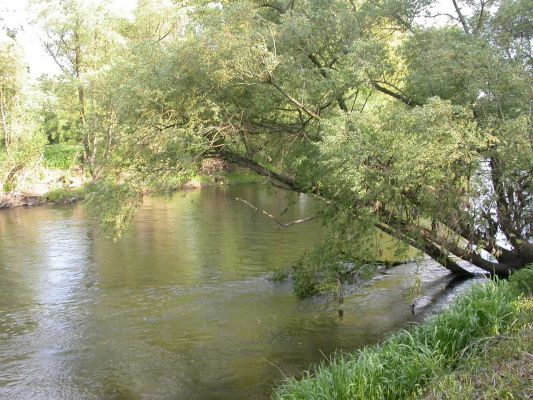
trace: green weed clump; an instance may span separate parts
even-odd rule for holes
[[[56,203],[70,203],[74,201],[80,200],[85,198],[87,190],[85,187],[81,187],[77,188],[60,188],[49,191],[45,196],[47,202]]]
[[[79,165],[81,161],[82,148],[78,145],[60,144],[52,145],[45,146],[43,153],[44,159],[44,167],[51,169],[68,170],[74,166]]]
[[[289,278],[290,276],[290,269],[281,267],[274,270],[270,278],[273,282],[281,282]]]
[[[516,332],[525,324],[519,299],[526,290],[515,283],[531,276],[532,269],[525,272],[517,273],[512,281],[494,281],[473,286],[467,293],[457,298],[450,308],[421,325],[396,333],[380,344],[362,349],[356,353],[347,355],[337,354],[327,363],[323,363],[300,379],[290,378],[274,392],[273,398],[277,400],[318,399],[323,400],[385,399],[389,400],[409,398],[421,393],[427,384],[436,376],[454,370],[465,357],[480,352],[484,341],[490,337]]]
[[[533,264],[529,264],[527,269],[525,268],[513,273],[509,278],[510,285],[512,289],[516,291],[517,293],[522,294],[529,296],[533,296]]]

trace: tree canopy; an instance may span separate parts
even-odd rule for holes
[[[303,258],[300,276],[312,276],[305,290],[318,290],[320,277],[332,276],[337,260],[367,261],[375,252],[366,250],[367,237],[379,230],[399,240],[399,252],[409,244],[455,272],[464,272],[460,259],[499,275],[533,262],[533,155],[531,121],[533,12],[527,0],[450,0],[450,13],[435,15],[432,0],[295,0],[183,1],[141,0],[132,20],[109,15],[104,1],[89,9],[79,1],[63,2],[59,11],[54,2],[36,1],[42,8],[36,19],[46,34],[45,46],[64,71],[57,80],[72,98],[78,97],[77,122],[83,137],[86,164],[95,178],[92,202],[97,202],[106,226],[122,228],[146,191],[163,190],[171,183],[186,182],[206,158],[219,158],[267,177],[273,185],[317,196],[323,204],[321,214],[331,229],[322,249]]]

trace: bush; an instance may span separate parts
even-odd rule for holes
[[[533,296],[533,265],[529,265],[528,267],[515,272],[509,277],[509,281],[511,286],[517,293],[522,294],[529,296]]]
[[[48,192],[45,196],[47,201],[53,203],[68,203],[79,200],[84,199],[86,195],[86,190],[83,186],[79,188],[61,188],[52,190]]]
[[[16,190],[18,185],[18,175],[25,169],[34,165],[39,160],[45,140],[40,134],[30,131],[27,135],[19,137],[10,144],[8,152],[6,149],[0,149],[0,181],[2,181],[2,191],[9,192]]]

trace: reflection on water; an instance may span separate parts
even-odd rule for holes
[[[115,243],[103,238],[80,206],[17,209],[0,212],[0,399],[231,399],[268,398],[272,386],[285,375],[297,374],[337,349],[349,351],[376,341],[413,318],[407,294],[413,283],[414,264],[398,267],[369,285],[346,295],[343,320],[338,317],[338,304],[330,297],[318,297],[299,302],[291,292],[290,283],[275,283],[268,280],[269,273],[274,267],[287,264],[321,237],[321,227],[314,222],[281,230],[270,220],[233,199],[238,196],[278,214],[291,203],[287,221],[314,214],[312,199],[304,196],[287,198],[287,193],[269,191],[260,186],[247,185],[178,193],[171,198],[148,199],[136,217],[131,232],[123,239]],[[431,311],[434,306],[447,301],[443,289],[450,279],[446,272],[431,264],[420,268],[424,292],[430,300],[419,308]]]

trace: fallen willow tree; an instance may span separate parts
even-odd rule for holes
[[[279,400],[320,399],[351,400],[362,399],[373,400],[386,399],[390,400],[412,399],[423,393],[425,388],[434,377],[451,372],[463,363],[466,358],[477,354],[492,341],[496,342],[502,336],[512,335],[524,327],[531,316],[531,309],[525,308],[519,300],[524,295],[531,295],[533,290],[533,269],[526,269],[512,276],[511,281],[494,281],[483,284],[477,284],[466,293],[455,299],[450,308],[421,325],[409,330],[403,330],[393,335],[380,344],[366,348],[354,354],[338,354],[307,373],[300,379],[289,378],[283,385],[276,389],[273,398]],[[529,318],[524,316],[527,311]]]
[[[160,39],[135,35],[125,38],[125,48],[112,64],[87,82],[97,112],[91,119],[96,149],[92,165],[99,173],[92,199],[106,224],[123,227],[144,193],[177,186],[199,170],[203,159],[218,158],[258,173],[274,186],[315,196],[322,205],[318,217],[330,227],[323,246],[305,256],[295,269],[315,279],[336,277],[330,270],[338,260],[351,261],[379,259],[372,236],[382,231],[398,240],[398,254],[414,248],[456,273],[466,273],[464,260],[495,275],[506,275],[533,262],[533,167],[531,58],[532,16],[526,0],[509,0],[487,8],[485,1],[454,2],[455,15],[445,24],[431,26],[431,1],[409,0],[364,1],[360,3],[342,0],[262,1],[243,0],[222,3],[215,7],[192,1],[183,13],[188,16]],[[135,20],[127,29],[145,32],[142,20]],[[429,17],[422,26],[416,22]]]

